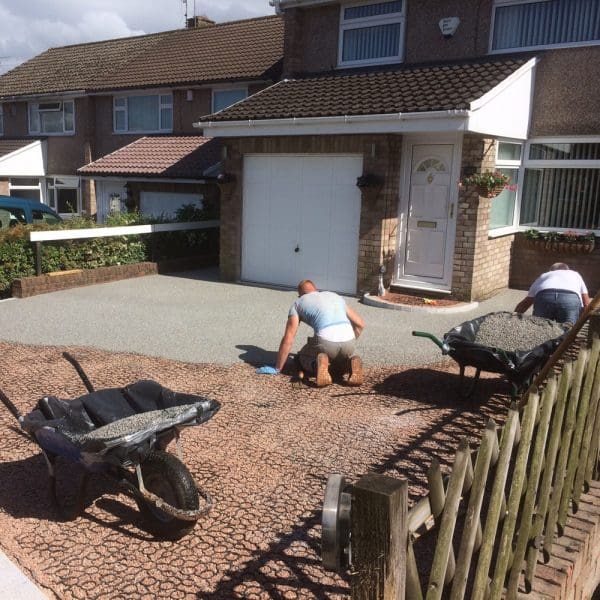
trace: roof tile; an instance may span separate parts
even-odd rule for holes
[[[207,26],[49,49],[0,77],[0,97],[82,91],[128,89],[235,80],[277,79],[283,52],[283,20],[276,15]]]
[[[139,139],[124,147],[78,169],[78,173],[84,175],[106,176],[110,175],[156,177],[174,179],[180,178],[191,179],[203,179],[205,171],[220,161],[221,144],[219,140],[200,136],[148,136]]]
[[[528,58],[505,58],[503,59],[428,66],[416,66],[384,71],[368,71],[318,76],[282,81],[257,93],[245,100],[219,112],[203,117],[201,121],[216,121],[261,120],[284,118],[301,118],[326,116],[380,114],[468,109],[471,102],[485,94],[524,64]]]

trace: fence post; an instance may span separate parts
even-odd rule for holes
[[[42,251],[41,242],[37,241],[34,244],[35,263],[36,275],[38,276],[42,275]]]
[[[353,487],[351,518],[352,544],[352,564],[353,572],[351,586],[353,600],[405,600],[406,556],[408,537],[408,487],[406,481],[371,473],[363,476]]]

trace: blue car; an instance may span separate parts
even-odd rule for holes
[[[55,224],[61,222],[62,218],[53,210],[44,204],[23,198],[0,195],[0,231],[13,227],[19,224],[31,224],[42,223]]]

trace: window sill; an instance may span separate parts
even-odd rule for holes
[[[503,227],[495,229],[488,231],[488,238],[495,238],[504,237],[509,235],[513,235],[519,232],[520,230],[514,227]]]
[[[491,55],[521,52],[537,51],[541,50],[574,48],[594,46],[600,45],[600,40],[592,40],[592,41],[551,44],[534,46],[510,48],[505,48],[496,50],[490,49],[488,53]]]
[[[29,132],[28,136],[33,137],[71,137],[75,136],[76,132],[74,131],[72,132],[53,133],[41,132]]]
[[[146,135],[169,134],[173,134],[173,128],[168,130],[147,130],[115,131],[111,132],[115,135]]]
[[[397,56],[394,57],[382,59],[349,61],[345,62],[338,62],[336,69],[343,69],[359,67],[363,67],[383,65],[394,64],[400,64],[404,62],[403,57]]]

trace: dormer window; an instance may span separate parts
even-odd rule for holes
[[[600,3],[596,0],[494,0],[493,27],[490,46],[490,52],[507,52],[519,49],[535,49],[549,47],[565,47],[600,44]]]
[[[405,0],[392,0],[383,2],[343,4],[341,8],[339,46],[339,66],[355,66],[401,62],[403,53],[405,13]]]
[[[64,101],[54,101],[34,102],[29,104],[29,134],[69,134],[74,133],[75,129],[74,112],[74,100],[66,100]]]

